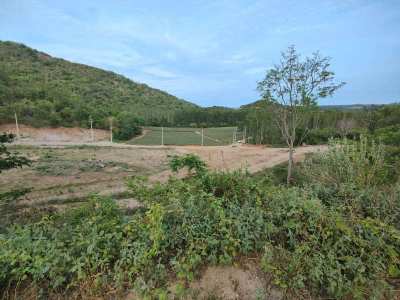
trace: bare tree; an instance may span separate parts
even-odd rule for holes
[[[257,88],[261,94],[263,98],[270,102],[274,112],[274,120],[282,135],[289,149],[289,158],[287,180],[288,185],[292,175],[294,147],[297,141],[296,132],[300,126],[307,131],[305,118],[306,112],[317,105],[317,99],[332,95],[338,89],[344,85],[344,82],[338,83],[334,83],[334,73],[329,70],[330,64],[330,58],[322,56],[317,52],[302,61],[294,46],[290,46],[286,51],[281,53],[281,62],[266,72],[264,80],[260,81]]]

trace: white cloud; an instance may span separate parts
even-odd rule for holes
[[[252,63],[255,61],[254,57],[249,54],[245,53],[236,53],[229,57],[229,58],[222,60],[223,63],[228,64],[247,64]]]
[[[173,72],[162,68],[157,66],[150,66],[142,69],[143,72],[149,75],[163,79],[173,79],[179,77],[177,74]]]
[[[268,69],[265,67],[252,67],[250,68],[249,68],[245,70],[244,69],[244,74],[249,75],[256,75],[266,73],[264,72]]]

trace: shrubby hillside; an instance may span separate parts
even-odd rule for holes
[[[122,112],[128,112],[148,124],[170,119],[176,111],[195,107],[197,106],[167,93],[133,81],[115,73],[53,57],[18,43],[0,41],[0,122],[8,122],[13,120],[14,111],[17,111],[21,122],[36,126],[88,126],[90,115],[93,119],[95,126],[100,128],[107,126],[109,116],[118,119]]]

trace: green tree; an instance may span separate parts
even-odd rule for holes
[[[116,122],[117,123],[114,131],[114,135],[116,139],[121,140],[128,140],[136,136],[141,134],[142,130],[139,124],[142,123],[137,117],[130,113],[122,113],[117,117]]]
[[[290,183],[293,165],[293,159],[294,147],[296,143],[296,132],[300,126],[306,127],[306,118],[308,110],[316,105],[318,99],[332,95],[338,89],[345,83],[334,83],[334,73],[329,70],[331,60],[327,57],[322,57],[318,52],[302,61],[294,46],[291,46],[282,54],[280,63],[268,70],[264,80],[258,82],[258,89],[264,99],[271,103],[275,123],[280,130],[283,137],[289,149],[289,161],[287,179],[287,183]]]

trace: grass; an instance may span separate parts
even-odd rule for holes
[[[174,128],[164,127],[164,145],[201,145],[201,128]],[[232,143],[232,136],[237,127],[217,127],[213,128],[204,128],[204,146],[226,145]],[[144,130],[145,134],[141,137],[131,140],[129,144],[144,145],[160,145],[162,138],[162,131],[161,127],[145,127]]]

